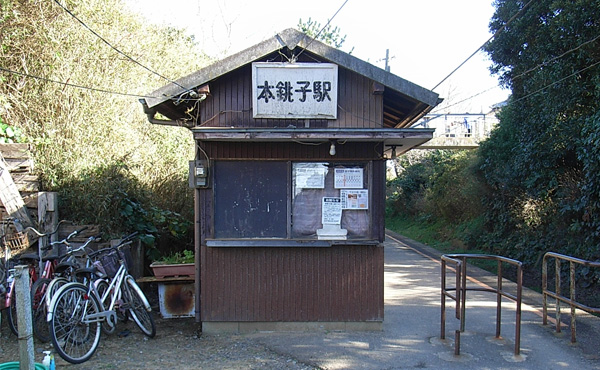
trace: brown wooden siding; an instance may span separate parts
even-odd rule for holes
[[[204,142],[200,144],[211,159],[212,160],[270,160],[320,160],[324,161],[357,160],[365,161],[372,160],[382,160],[382,145],[378,143],[366,143],[346,142],[345,144],[337,143],[336,148],[336,155],[333,157],[329,155],[329,143],[325,142],[318,145],[285,142]]]
[[[207,247],[205,240],[214,236],[213,222],[214,208],[212,188],[200,191],[201,255],[201,321],[383,321],[383,274],[384,264],[383,247],[379,245],[340,245],[322,248],[273,248],[259,247],[227,248]],[[199,143],[212,160],[240,159],[253,160],[373,160],[372,205],[372,218],[373,238],[384,240],[385,161],[380,159],[381,144],[349,143],[340,146],[335,157],[328,156],[328,145],[304,145],[296,143],[216,142]]]
[[[337,246],[328,248],[203,248],[201,315],[203,321],[383,321],[383,246]]]
[[[282,128],[293,127],[305,127],[306,120],[264,119],[252,119],[252,105],[251,64],[217,79],[209,84],[211,93],[204,102],[200,104],[199,122],[201,127],[232,127],[244,128],[248,127],[257,128],[278,127]],[[339,67],[338,86],[338,120],[309,120],[311,128],[383,128],[383,95],[372,94],[372,81],[349,70]],[[195,109],[191,114],[195,116],[199,113]]]
[[[320,248],[291,247],[287,248],[267,247],[222,248],[206,246],[206,238],[214,238],[214,189],[202,189],[200,193],[199,201],[201,236],[201,263],[200,314],[203,321],[383,321],[383,280],[384,258],[382,245],[338,245]],[[384,242],[385,162],[382,158],[382,143],[337,142],[335,156],[330,156],[328,141],[318,145],[296,142],[260,142],[239,141],[235,142],[197,142],[211,160],[345,161],[372,161],[371,206],[372,238]],[[205,127],[271,128],[305,127],[306,120],[252,119],[251,66],[248,65],[210,82],[211,95],[200,105],[199,121]],[[344,68],[339,68],[338,120],[309,120],[310,128],[380,128],[383,124],[383,96],[372,92],[372,81]]]

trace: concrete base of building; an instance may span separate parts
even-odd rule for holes
[[[238,333],[273,332],[308,332],[331,331],[351,332],[370,331],[382,331],[383,325],[383,321],[370,321],[368,322],[202,322],[202,332],[209,334]]]

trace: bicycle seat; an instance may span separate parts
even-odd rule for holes
[[[61,259],[65,256],[64,255],[52,254],[48,254],[41,257],[43,262],[50,261],[54,261],[60,259]]]
[[[55,270],[54,270],[56,274],[61,274],[65,272],[65,271],[69,269],[73,269],[74,270],[79,268],[79,266],[76,262],[68,261],[63,261],[56,265]]]
[[[35,253],[23,253],[25,254],[21,254],[14,257],[14,259],[23,261],[32,262],[38,262],[39,260],[39,256]]]
[[[103,278],[107,276],[104,274],[98,269],[94,266],[91,267],[79,268],[75,270],[75,275],[78,277],[82,276],[86,276],[91,278],[94,276],[98,276],[96,277]]]

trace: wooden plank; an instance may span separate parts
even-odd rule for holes
[[[58,224],[59,221],[58,216],[58,198],[56,193],[52,192],[42,192],[38,197],[38,226],[40,231],[45,232],[50,232],[54,230]],[[58,240],[58,236],[54,233],[50,238],[49,243]]]
[[[136,279],[136,282],[141,283],[173,283],[188,282],[192,282],[196,280],[192,277],[168,277],[160,278],[153,276],[144,276],[146,277],[141,277]]]
[[[34,225],[28,213],[24,202],[12,177],[9,171],[6,163],[2,155],[0,153],[0,199],[5,208],[7,213],[12,217],[19,220],[21,223],[16,224],[18,231],[22,231],[22,229]]]
[[[16,144],[0,144],[0,151],[4,158],[8,159],[23,158],[30,158],[29,152],[30,153],[31,148],[30,144],[24,144],[18,143]]]

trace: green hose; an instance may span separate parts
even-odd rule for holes
[[[20,364],[17,360],[17,362],[9,362],[0,364],[0,370],[19,370],[20,368]],[[35,363],[35,370],[47,370],[45,366],[40,363]]]

